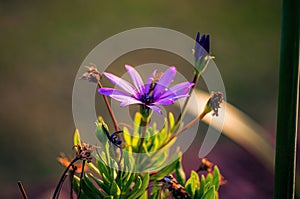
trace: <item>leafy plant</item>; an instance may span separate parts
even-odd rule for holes
[[[53,198],[58,198],[63,183],[68,173],[71,177],[72,185],[70,189],[70,198],[73,198],[73,192],[77,193],[77,198],[113,198],[117,199],[126,198],[133,199],[140,198],[144,199],[148,198],[157,199],[171,197],[175,198],[210,199],[218,198],[218,192],[220,185],[224,183],[223,179],[218,168],[206,159],[202,159],[202,164],[197,171],[192,170],[190,176],[186,181],[186,175],[182,166],[181,149],[177,147],[175,153],[171,149],[179,135],[195,124],[202,120],[211,111],[213,116],[218,116],[218,110],[223,100],[223,95],[219,92],[212,93],[202,113],[189,123],[183,124],[182,120],[185,113],[190,96],[201,75],[212,58],[209,53],[209,35],[202,36],[198,33],[194,50],[195,64],[195,74],[192,82],[184,82],[168,88],[176,74],[176,67],[171,67],[159,76],[155,70],[149,77],[145,84],[136,70],[129,65],[125,66],[132,79],[133,85],[126,81],[112,74],[104,72],[102,73],[114,84],[123,90],[104,88],[101,83],[101,75],[95,65],[87,66],[88,71],[83,74],[82,78],[98,84],[99,88],[98,92],[102,94],[114,125],[114,130],[111,130],[102,117],[97,117],[95,134],[98,140],[97,146],[90,145],[81,140],[78,129],[74,134],[74,147],[76,151],[76,157],[69,162],[64,156],[58,159],[66,168],[56,189]],[[137,103],[140,107],[140,111],[136,113],[132,125],[126,125],[121,130],[107,100],[107,96],[121,102],[120,106],[126,106]],[[164,119],[164,124],[162,128],[158,129],[156,123],[149,125],[153,112],[161,113],[160,106],[166,106],[181,98],[185,98],[183,111],[176,120],[172,112],[168,112],[168,117]],[[198,172],[206,172],[200,178]],[[82,164],[77,166],[80,160]]]

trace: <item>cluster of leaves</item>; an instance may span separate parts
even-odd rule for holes
[[[131,198],[154,199],[167,198],[172,195],[175,198],[181,198],[177,192],[182,191],[187,192],[187,198],[213,199],[218,198],[218,190],[220,185],[221,177],[218,167],[214,167],[213,172],[209,172],[206,176],[202,175],[200,180],[198,173],[194,171],[191,172],[190,178],[186,180],[186,175],[183,169],[181,157],[164,167],[163,166],[166,162],[169,154],[168,150],[174,141],[168,143],[173,133],[170,129],[174,129],[174,118],[172,114],[169,114],[169,118],[165,120],[164,126],[161,130],[157,130],[155,125],[146,128],[144,140],[136,138],[143,132],[141,125],[142,117],[138,112],[134,119],[133,133],[129,133],[129,128],[123,127],[123,143],[118,147],[112,143],[106,133],[107,131],[111,135],[109,129],[101,117],[96,123],[96,135],[100,143],[100,146],[95,147],[95,161],[86,164],[86,168],[82,177],[74,176],[73,187],[76,193],[80,193],[80,198]],[[161,179],[171,174],[176,175],[176,181],[169,185]],[[142,152],[146,157],[141,157],[140,164],[136,163],[136,157],[134,157],[132,152]],[[78,145],[82,144],[78,130],[74,135],[74,145]],[[161,168],[154,172],[149,171],[154,167]],[[135,169],[143,169],[143,173],[137,173]]]

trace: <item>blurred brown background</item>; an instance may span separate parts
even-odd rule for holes
[[[71,106],[73,82],[78,68],[85,57],[98,43],[111,36],[125,30],[138,27],[151,26],[170,28],[194,37],[198,31],[211,34],[211,49],[223,78],[226,88],[228,101],[246,113],[265,128],[269,133],[270,141],[273,142],[276,118],[277,83],[279,55],[280,21],[280,1],[264,0],[241,1],[237,0],[195,1],[140,1],[136,0],[122,1],[50,1],[28,2],[13,0],[1,0],[0,5],[0,26],[1,30],[0,45],[0,89],[1,93],[0,102],[1,151],[0,198],[21,198],[16,182],[21,179],[31,198],[40,198],[39,193],[46,189],[52,190],[64,169],[55,161],[60,152],[71,153],[74,126]],[[219,164],[224,175],[228,180],[228,184],[221,188],[221,198],[272,198],[273,176],[257,159],[232,141],[223,136],[210,155],[211,159]],[[188,168],[195,167],[188,164],[188,159],[193,159],[191,155],[185,159]]]

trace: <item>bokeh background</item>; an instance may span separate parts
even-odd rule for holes
[[[265,128],[270,143],[274,144],[276,120],[276,111],[280,34],[280,0],[262,0],[242,1],[238,0],[192,1],[141,1],[137,0],[121,1],[34,1],[1,0],[0,5],[0,27],[1,31],[0,44],[0,132],[1,136],[0,167],[0,198],[21,198],[16,182],[22,180],[30,198],[44,198],[46,192],[51,192],[64,169],[55,161],[60,152],[72,154],[72,138],[75,127],[72,116],[72,89],[77,70],[87,54],[100,42],[113,35],[131,28],[154,26],[173,29],[194,37],[198,31],[211,34],[211,48],[226,87],[228,101],[244,112]],[[220,189],[221,198],[262,198],[273,198],[273,173],[267,170],[263,163],[241,146],[223,135],[208,157],[218,164],[228,183]],[[192,154],[197,154],[192,147],[185,161],[186,168],[197,168]]]

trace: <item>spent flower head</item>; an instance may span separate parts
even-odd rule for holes
[[[132,80],[133,85],[125,80],[122,79],[110,73],[103,72],[103,75],[107,77],[112,83],[123,90],[119,90],[112,88],[102,88],[98,89],[98,92],[103,95],[109,96],[114,99],[121,102],[120,106],[122,107],[133,104],[139,104],[160,114],[161,114],[160,105],[167,105],[174,104],[174,101],[189,96],[188,94],[190,87],[194,85],[194,83],[188,82],[183,82],[169,88],[168,87],[172,82],[176,74],[176,68],[173,66],[169,67],[158,79],[156,73],[156,69],[150,76],[145,84],[137,71],[132,67],[128,65],[124,65],[129,74]]]
[[[221,108],[220,105],[223,101],[223,93],[221,92],[213,92],[208,102],[207,103],[209,107],[213,110],[213,115],[218,116],[218,109]]]
[[[101,75],[96,66],[97,65],[91,64],[91,66],[85,66],[85,67],[87,70],[88,71],[84,73],[80,78],[80,79],[87,80],[91,82],[97,83],[101,79]]]

